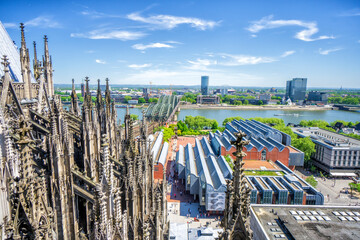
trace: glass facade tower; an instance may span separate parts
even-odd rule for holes
[[[287,99],[290,98],[292,102],[303,101],[305,100],[306,89],[307,83],[307,78],[293,78],[293,80],[291,80],[287,81],[286,88],[286,97]]]
[[[201,79],[201,94],[204,95],[209,95],[209,76],[202,76]]]

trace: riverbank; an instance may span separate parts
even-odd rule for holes
[[[192,104],[188,104],[186,105],[179,105],[180,109],[199,109],[230,110],[283,110],[304,111],[317,111],[332,110],[332,107],[305,106],[301,106],[273,105],[265,105],[261,106],[253,105],[226,105],[228,106],[220,105],[204,105]]]

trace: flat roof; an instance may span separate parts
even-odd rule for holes
[[[255,178],[260,185],[262,186],[264,190],[271,190],[270,186],[269,188],[266,182],[260,177],[255,177]]]
[[[277,170],[280,168],[277,168],[275,164],[272,164],[271,162],[259,160],[243,160],[244,164],[245,163],[243,167],[244,167],[245,170],[263,170],[265,169],[261,167],[265,167],[267,171],[268,170]]]
[[[281,190],[286,190],[286,188],[281,185],[276,179],[277,178],[272,177],[268,177],[269,180]]]
[[[314,127],[295,127],[291,129],[297,134],[305,137],[309,137],[314,141],[327,145],[333,148],[345,148],[353,150],[354,148],[360,150],[360,140],[329,131],[320,128]]]
[[[360,235],[360,207],[342,206],[327,206],[323,205],[319,206],[299,205],[261,205],[253,204],[251,207],[251,211],[255,216],[257,218],[252,218],[251,221],[256,221],[261,225],[263,230],[270,240],[280,239],[292,239],[303,240],[314,239],[318,240],[329,239],[358,239]],[[283,235],[286,237],[280,238],[275,236]]]

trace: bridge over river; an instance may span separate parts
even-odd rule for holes
[[[181,97],[172,95],[170,96],[166,95],[162,95],[159,99],[157,103],[151,103],[146,110],[145,115],[145,116],[148,121],[154,121],[158,122],[167,123],[171,121],[176,120],[176,114],[175,114],[178,109],[178,107],[180,102],[180,98]]]

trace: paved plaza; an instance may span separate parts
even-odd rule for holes
[[[315,175],[315,178],[318,182],[316,189],[320,191],[324,196],[324,205],[330,205],[353,206],[360,206],[360,195],[353,190],[353,196],[351,196],[350,188],[346,194],[343,190],[345,188],[349,188],[348,184],[353,181],[349,179],[342,179],[340,178],[336,179],[332,179],[317,177]],[[303,170],[295,170],[296,174],[297,174],[304,179],[311,174]]]
[[[180,237],[179,239],[192,239],[195,237],[191,237],[197,232],[193,230],[196,229],[203,231],[213,231],[218,232],[222,231],[220,225],[220,220],[222,216],[216,215],[205,215],[205,208],[199,204],[198,200],[194,199],[194,197],[186,192],[182,180],[178,180],[175,170],[175,162],[176,150],[178,150],[178,143],[191,142],[190,138],[183,138],[179,141],[175,139],[170,139],[170,145],[167,162],[167,170],[168,192],[167,198],[168,204],[168,218],[173,228],[173,233]],[[184,229],[188,230],[184,233]],[[184,234],[187,232],[188,235]]]

